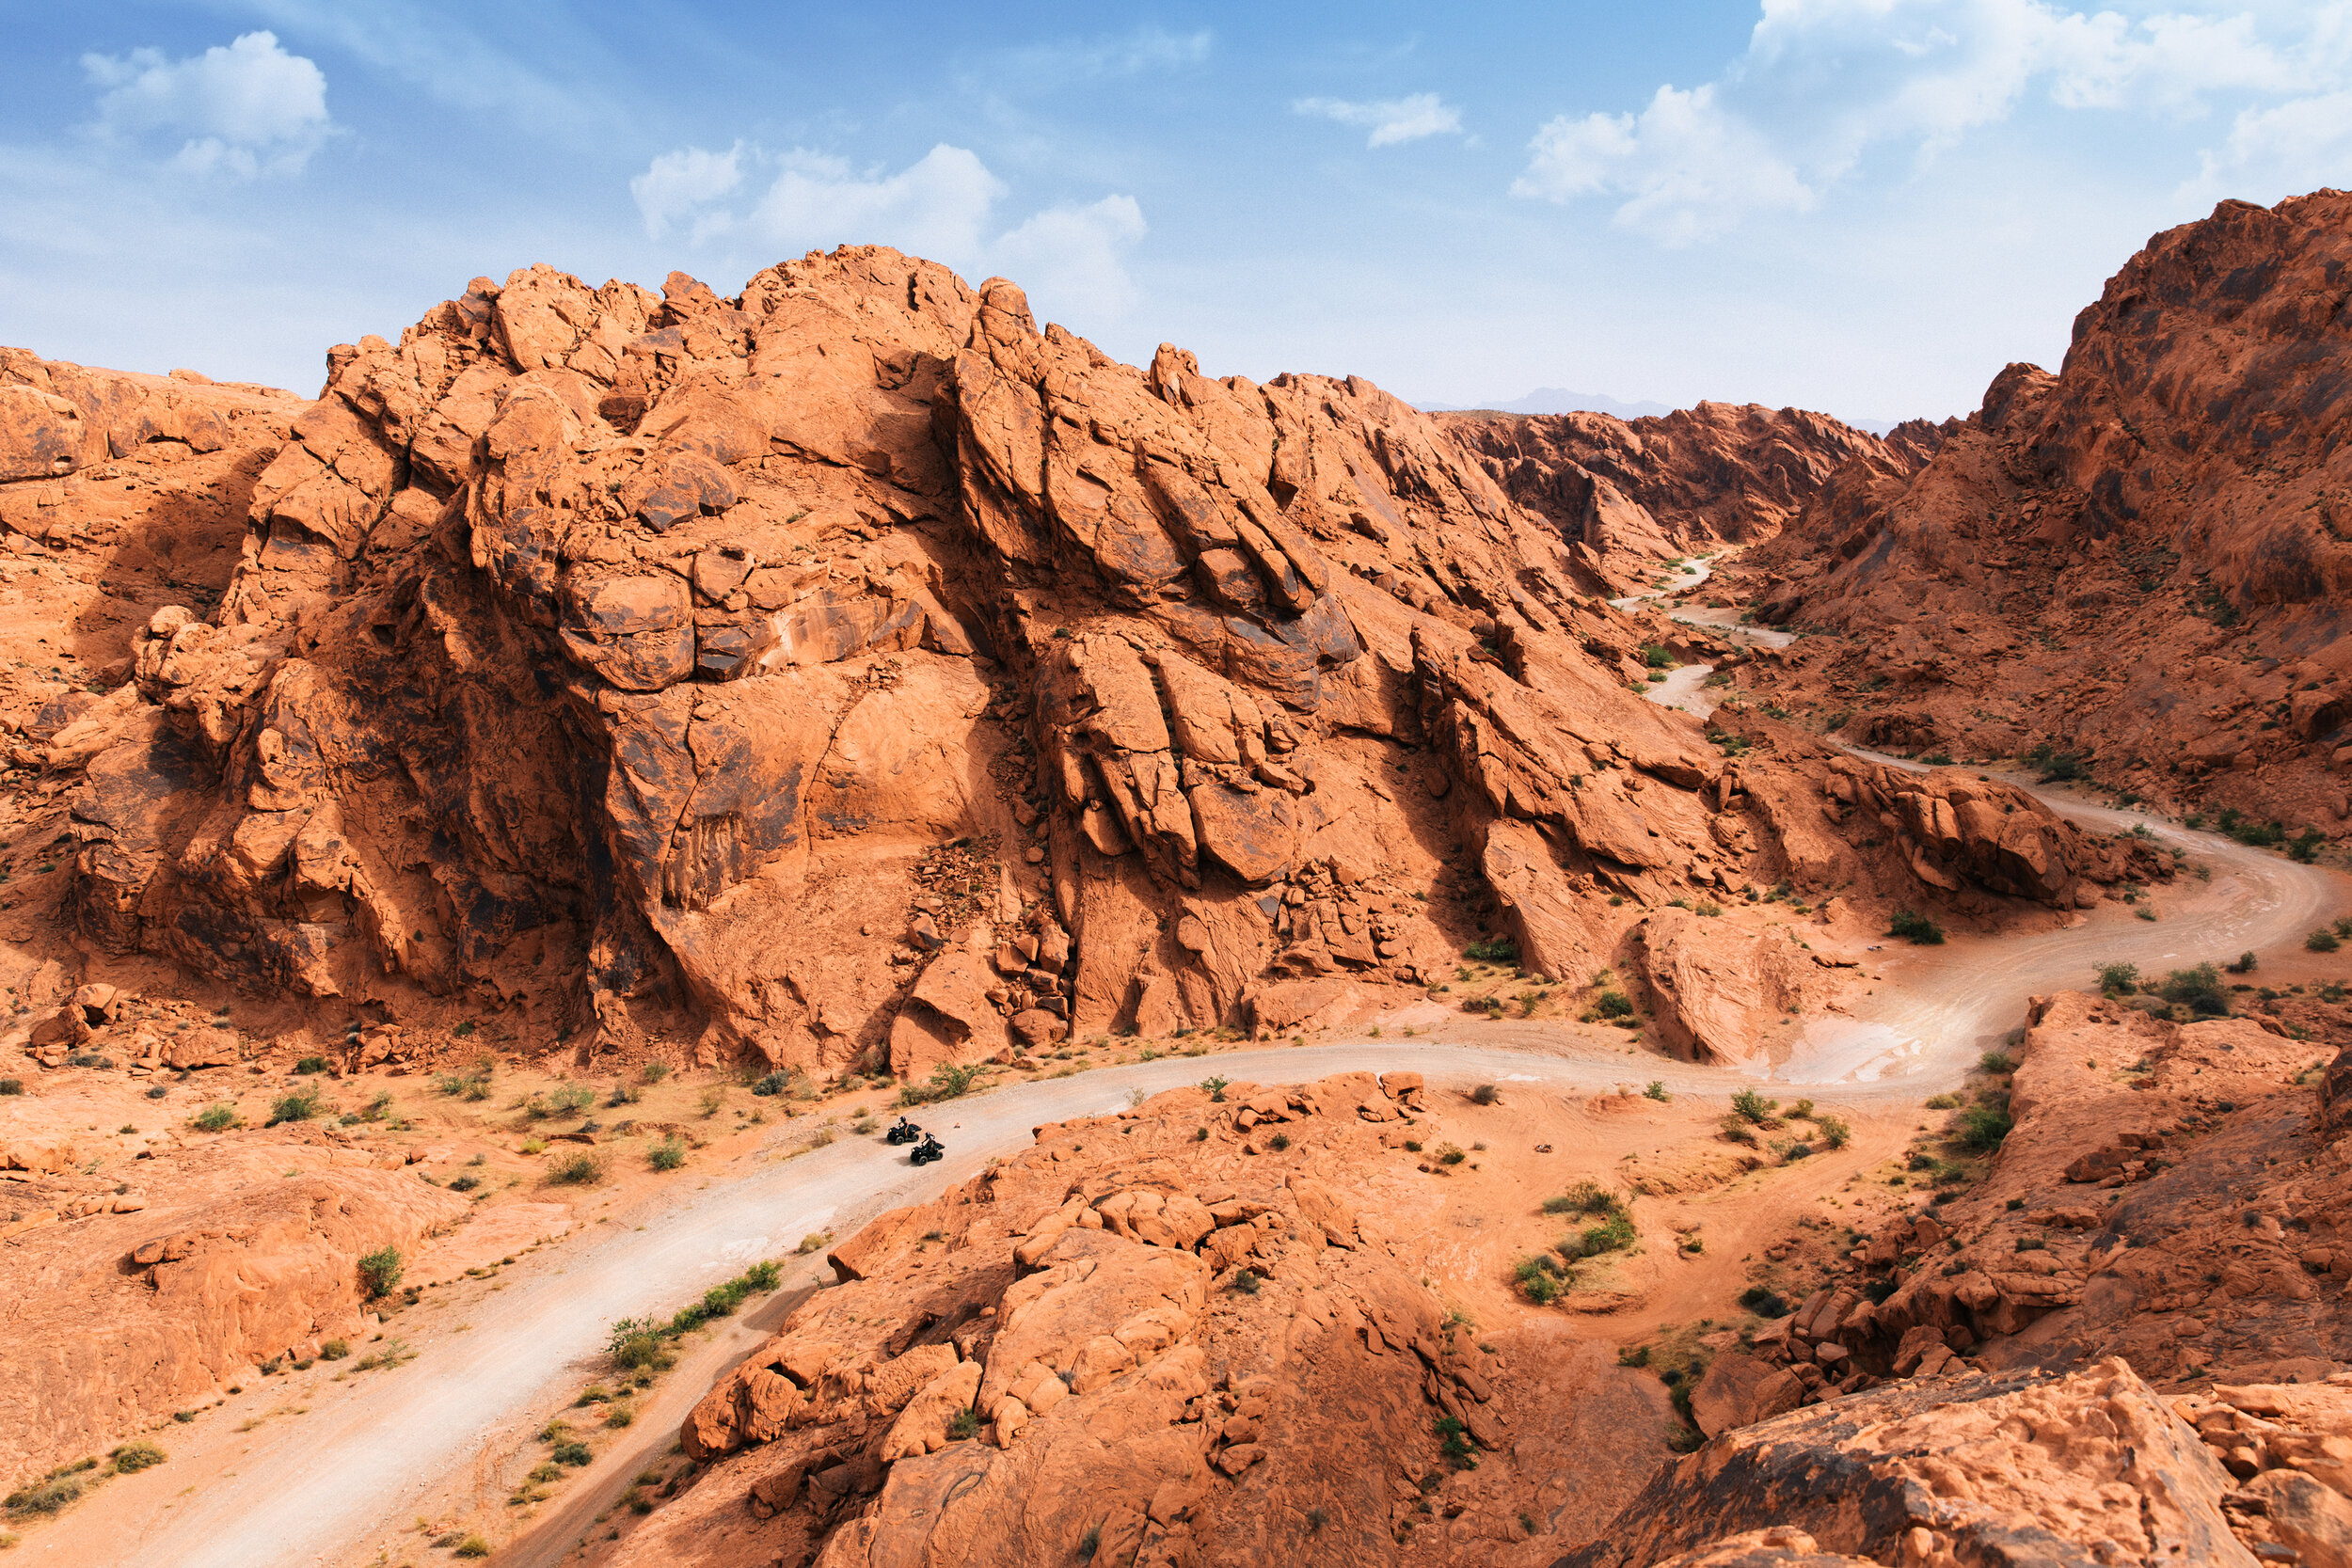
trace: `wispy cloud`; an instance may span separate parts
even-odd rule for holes
[[[1318,97],[1296,100],[1292,106],[1295,114],[1330,119],[1340,123],[1368,129],[1367,147],[1374,148],[1403,144],[1438,135],[1462,135],[1460,109],[1445,104],[1436,93],[1418,93],[1397,99],[1361,102]]]
[[[287,53],[272,32],[256,31],[178,61],[152,48],[136,49],[124,56],[86,54],[81,62],[89,80],[99,87],[95,130],[104,139],[134,141],[157,134],[182,140],[173,164],[194,173],[219,171],[244,178],[298,172],[333,127],[326,103],[326,78],[312,60]]]
[[[696,244],[725,238],[778,255],[847,244],[883,244],[947,264],[975,277],[1001,272],[1025,285],[1040,308],[1096,320],[1125,315],[1137,298],[1125,260],[1149,230],[1139,205],[1125,194],[1044,208],[1007,230],[995,214],[1009,190],[975,152],[943,143],[902,169],[861,168],[839,157],[799,149],[774,155],[739,142],[724,153],[689,147],[658,156],[629,185],[650,236],[658,239],[682,228]],[[754,170],[774,172],[766,188],[746,205],[740,198]]]
[[[995,69],[1010,76],[1039,83],[1120,78],[1150,72],[1182,70],[1204,64],[1212,53],[1215,36],[1206,29],[1179,34],[1155,26],[1142,26],[1122,34],[1034,44],[1006,51],[992,57]]]
[[[2037,90],[2060,110],[2125,110],[2178,118],[2205,114],[2218,94],[2286,95],[2331,84],[2344,62],[2345,7],[2332,4],[2308,20],[2302,37],[2282,43],[2265,37],[2254,17],[2168,14],[2135,21],[2108,9],[2088,14],[2036,0],[1766,0],[1744,55],[1715,81],[1687,89],[1663,85],[1640,112],[1560,115],[1538,129],[1513,195],[1563,202],[1594,196],[1616,200],[1615,225],[1674,245],[1717,237],[1757,213],[1810,211],[1876,147],[1908,148],[1915,161],[1931,161],[1975,132],[2007,119]],[[2249,143],[2267,134],[2261,124],[2245,125]]]

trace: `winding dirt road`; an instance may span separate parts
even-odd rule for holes
[[[917,1170],[876,1140],[848,1140],[787,1162],[767,1153],[715,1171],[700,1189],[594,1220],[592,1232],[507,1270],[500,1284],[456,1300],[466,1323],[417,1331],[417,1360],[340,1385],[284,1386],[259,1397],[313,1402],[252,1431],[231,1433],[223,1415],[187,1442],[228,1446],[215,1479],[183,1490],[188,1467],[165,1465],[111,1482],[103,1500],[26,1539],[22,1551],[40,1561],[194,1568],[405,1561],[421,1544],[409,1521],[459,1478],[485,1497],[505,1489],[499,1470],[546,1412],[595,1373],[608,1325],[618,1317],[670,1310],[758,1258],[788,1255],[804,1233],[847,1234],[879,1211],[928,1197],[1029,1144],[1034,1124],[1121,1109],[1131,1091],[1157,1092],[1216,1072],[1235,1080],[1294,1082],[1342,1070],[1411,1069],[1451,1085],[1491,1080],[1603,1090],[1629,1075],[1623,1051],[1563,1041],[1537,1025],[1471,1025],[1455,1018],[1412,1042],[1362,1040],[1141,1063],[1010,1086],[935,1108],[929,1118],[951,1149],[942,1164]],[[1945,948],[1887,948],[1882,983],[1857,1018],[1817,1022],[1789,1058],[1741,1071],[1644,1057],[1638,1069],[1681,1094],[1727,1094],[1759,1072],[1791,1083],[1841,1085],[1841,1101],[1907,1101],[1955,1082],[1994,1037],[2019,1022],[2027,995],[2090,983],[2096,964],[2124,959],[2156,971],[2251,950],[2283,952],[2347,902],[2341,875],[2031,785],[2060,813],[2107,832],[2143,828],[2211,867],[2210,883],[2189,879],[2156,924],[2103,911],[2071,928],[1999,938],[1956,938]],[[811,1258],[787,1270],[787,1289],[697,1346],[644,1407],[639,1442],[620,1445],[567,1487],[564,1502],[498,1560],[534,1568],[564,1554],[639,1468],[664,1450],[687,1404],[777,1323],[823,1267]],[[1691,666],[1682,699],[1700,691],[1708,667]]]

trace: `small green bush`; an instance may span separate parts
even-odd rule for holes
[[[0,1078],[0,1096],[22,1096],[24,1091],[23,1079],[14,1077]]]
[[[1852,1135],[1850,1124],[1840,1117],[1825,1115],[1817,1118],[1816,1123],[1820,1137],[1831,1148],[1842,1148],[1850,1143]]]
[[[454,1548],[453,1555],[461,1558],[477,1559],[488,1558],[492,1553],[492,1547],[485,1538],[477,1532],[466,1536]]]
[[[1244,1268],[1235,1274],[1230,1284],[1231,1289],[1245,1294],[1255,1295],[1261,1290],[1262,1278],[1253,1269]]]
[[[1496,1103],[1500,1098],[1500,1091],[1494,1084],[1480,1084],[1474,1088],[1470,1097],[1473,1103],[1483,1106],[1490,1106]]]
[[[1437,1158],[1440,1164],[1450,1166],[1457,1165],[1463,1163],[1467,1154],[1457,1146],[1450,1142],[1440,1143],[1436,1152]]]
[[[1230,1081],[1221,1075],[1214,1075],[1201,1081],[1199,1086],[1207,1093],[1213,1102],[1223,1102],[1225,1099],[1225,1092]]]
[[[331,1338],[322,1342],[319,1353],[319,1359],[332,1361],[345,1359],[349,1354],[349,1346],[347,1340],[341,1338]]]
[[[656,1171],[671,1171],[679,1168],[685,1162],[687,1151],[684,1142],[673,1134],[652,1147],[647,1152],[648,1164]]]
[[[1958,1140],[1963,1147],[1975,1151],[1985,1152],[1998,1148],[2014,1125],[2012,1117],[2007,1109],[1996,1105],[1971,1105],[1961,1113]]]
[[[1633,1002],[1620,990],[1604,990],[1596,999],[1594,1005],[1595,1011],[1603,1019],[1614,1020],[1631,1016],[1636,1011]]]
[[[2187,969],[2170,971],[2158,992],[2167,1003],[2188,1006],[2196,1015],[2216,1017],[2227,1016],[2230,1010],[2221,973],[2216,965],[2209,962]]]
[[[327,1109],[322,1093],[316,1087],[307,1087],[277,1098],[272,1104],[267,1125],[274,1126],[281,1123],[314,1119]]]
[[[1575,1213],[1591,1214],[1619,1212],[1624,1207],[1623,1198],[1595,1180],[1585,1179],[1577,1182],[1562,1194],[1544,1200],[1541,1207],[1546,1214]]]
[[[1494,937],[1474,942],[1465,949],[1465,956],[1471,960],[1502,964],[1515,964],[1519,957],[1515,941],[1505,937]]]
[[[376,1299],[388,1294],[398,1286],[404,1271],[404,1258],[396,1246],[387,1245],[361,1257],[358,1261],[358,1275],[366,1299]]]
[[[1889,935],[1903,938],[1917,945],[1942,944],[1946,939],[1942,928],[1930,918],[1907,909],[1897,911],[1890,923]]]
[[[1562,1289],[1558,1264],[1547,1254],[1521,1259],[1515,1267],[1514,1275],[1518,1288],[1533,1303],[1539,1306],[1547,1306],[1556,1299]]]
[[[1666,1089],[1662,1081],[1650,1081],[1644,1092],[1646,1099],[1662,1102],[1671,1101],[1673,1097]]]
[[[296,1075],[309,1075],[323,1074],[330,1071],[330,1065],[324,1056],[313,1055],[300,1058],[292,1070]]]
[[[191,1125],[197,1130],[209,1132],[216,1132],[233,1129],[241,1124],[241,1119],[235,1107],[226,1102],[208,1107],[192,1118]]]
[[[2313,931],[2307,935],[2304,944],[2307,950],[2317,952],[2334,952],[2341,946],[2341,940],[2331,929],[2322,928]]]
[[[1278,1152],[1287,1150],[1291,1146],[1292,1141],[1286,1133],[1276,1132],[1269,1141],[1270,1147]]]
[[[556,1464],[576,1466],[585,1465],[593,1462],[593,1452],[586,1444],[576,1439],[568,1439],[556,1443],[551,1449],[550,1457]]]
[[[167,1454],[152,1442],[145,1439],[135,1439],[112,1449],[109,1457],[117,1473],[135,1473],[166,1462]]]
[[[1750,1286],[1741,1291],[1738,1298],[1739,1305],[1765,1319],[1772,1319],[1787,1315],[1790,1308],[1786,1301],[1775,1292],[1763,1286]]]
[[[1767,1100],[1752,1088],[1743,1088],[1732,1094],[1731,1102],[1734,1113],[1752,1125],[1763,1126],[1775,1124],[1777,1119],[1774,1115],[1779,1103],[1776,1100]]]
[[[956,1411],[946,1427],[946,1434],[950,1441],[967,1441],[977,1436],[980,1428],[980,1418],[974,1409],[967,1407]]]
[[[593,1150],[582,1150],[564,1157],[549,1165],[546,1178],[549,1183],[563,1185],[594,1185],[602,1180],[607,1173],[602,1156]]]
[[[1639,1238],[1630,1218],[1621,1212],[1611,1214],[1603,1223],[1586,1227],[1572,1244],[1577,1254],[1585,1257],[1594,1257],[1606,1252],[1630,1249]]]

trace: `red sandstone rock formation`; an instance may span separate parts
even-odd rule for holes
[[[1918,474],[1903,479],[1851,467],[1833,477],[1801,520],[1745,562],[1765,619],[1836,632],[1764,663],[1756,678],[1788,703],[1803,699],[1854,737],[1963,756],[2016,755],[2037,742],[2093,757],[2099,779],[2152,798],[2201,802],[2336,835],[2352,809],[2344,774],[2352,765],[2352,647],[2339,625],[2352,577],[2344,498],[2330,463],[2352,416],[2338,367],[2346,339],[2336,277],[2352,255],[2352,196],[2327,190],[2265,209],[2226,201],[2209,218],[2156,235],[2081,315],[2059,373],[2012,364]]]
[[[1637,923],[1696,881],[1722,891],[1781,879],[1821,828],[1749,810],[1777,787],[1760,758],[1726,791],[1719,753],[1693,720],[1640,700],[1646,640],[1713,647],[1581,596],[1569,542],[1513,500],[1433,422],[1358,379],[1208,380],[1174,348],[1138,371],[1029,317],[1019,291],[869,247],[771,268],[730,301],[680,276],[660,295],[531,268],[441,305],[402,338],[335,349],[328,387],[254,482],[242,559],[215,611],[165,604],[136,631],[128,683],[82,704],[45,758],[87,779],[75,800],[74,915],[86,939],[262,990],[433,1013],[434,999],[496,1008],[588,1051],[644,1049],[652,1033],[827,1069],[871,1062],[912,1075],[1103,1030],[1339,1022],[1432,981],[1461,944],[1499,926],[1541,974],[1575,976],[1630,956]],[[95,460],[97,414],[66,415],[73,375],[29,364],[10,439],[43,474]],[[109,426],[106,451],[203,447],[221,392],[167,383]],[[1852,863],[1886,866],[1905,901],[1937,881],[1865,823]],[[2014,878],[1982,886],[2051,900]]]
[[[1627,421],[1597,413],[1536,416],[1449,413],[1436,418],[1514,499],[1551,520],[1571,542],[1576,564],[1620,594],[1648,581],[1661,561],[1772,538],[1812,501],[1834,472],[1850,466],[1882,478],[1906,478],[1926,461],[1940,437],[1934,427],[1912,420],[1883,440],[1816,413],[1704,402],[1666,416]]]

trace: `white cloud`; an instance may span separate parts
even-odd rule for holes
[[[1616,222],[1671,244],[1715,237],[1757,213],[1806,211],[1878,147],[1908,149],[1915,160],[1931,160],[1979,129],[2005,121],[2037,91],[2058,110],[2106,110],[2186,118],[2207,113],[2217,97],[2303,93],[2336,84],[2346,63],[2347,7],[2341,0],[2311,12],[2281,11],[2301,24],[2296,38],[2272,39],[2256,14],[2160,14],[2134,19],[2110,9],[2083,13],[2039,0],[1764,0],[1746,52],[1715,81],[1688,90],[1663,86],[1640,114],[1559,116],[1539,129],[1513,194],[1559,201],[1592,196],[1616,198]]]
[[[1009,230],[1001,230],[994,211],[1009,190],[974,151],[942,143],[902,170],[859,169],[843,159],[802,150],[771,155],[741,143],[723,154],[693,147],[660,155],[629,185],[653,238],[683,224],[694,244],[723,236],[758,245],[767,259],[846,244],[881,244],[942,262],[975,278],[1000,272],[1024,285],[1039,308],[1096,319],[1125,314],[1136,298],[1124,259],[1148,231],[1140,208],[1131,196],[1112,195],[1087,205],[1062,204],[1040,211]],[[725,200],[744,184],[747,165],[777,170],[771,183],[740,211]]]
[[[999,74],[1011,74],[1037,82],[1127,77],[1146,72],[1182,70],[1206,62],[1215,39],[1208,29],[1179,35],[1152,25],[1112,37],[1042,44],[1006,52],[996,56]]]
[[[2251,191],[2265,193],[2297,192],[2343,182],[2347,163],[2352,163],[2352,90],[2304,96],[2268,108],[2241,111],[2221,147],[2203,152],[2200,173],[2182,187],[2182,196],[2203,200]]]
[[[798,150],[782,155],[782,172],[744,221],[744,228],[787,252],[848,243],[880,243],[929,258],[969,257],[979,251],[991,209],[1006,189],[975,153],[942,143],[907,168],[896,174],[858,176],[843,160]]]
[[[1295,114],[1328,119],[1343,124],[1369,128],[1368,148],[1401,144],[1437,135],[1461,135],[1460,109],[1443,103],[1436,93],[1420,93],[1394,100],[1358,102],[1326,98],[1307,98],[1293,103]]]
[[[736,188],[741,181],[741,142],[724,153],[714,153],[699,148],[689,148],[655,157],[646,171],[630,179],[629,188],[651,239],[661,239],[675,221],[692,218],[691,235],[696,241],[732,226],[727,214],[710,210],[708,206]]]
[[[1753,128],[1719,109],[1711,84],[1687,92],[1662,86],[1640,116],[1594,114],[1580,120],[1562,116],[1537,132],[1528,170],[1512,185],[1512,194],[1560,200],[1600,193],[1624,197],[1613,220],[1620,226],[1676,245],[1714,237],[1755,211],[1809,211],[1818,196]]]
[[[185,137],[174,162],[194,172],[222,170],[248,179],[262,172],[297,173],[333,126],[326,103],[326,77],[312,60],[284,52],[273,32],[257,31],[177,62],[154,49],[136,49],[125,57],[86,54],[81,62],[91,82],[103,89],[97,102],[98,130],[104,136],[129,138],[158,132]]]
[[[1087,206],[1062,206],[1041,211],[1001,237],[991,249],[991,269],[1018,281],[1036,297],[1083,320],[1123,317],[1136,304],[1135,289],[1123,266],[1123,254],[1142,239],[1148,230],[1137,203],[1130,197],[1114,195]]]

